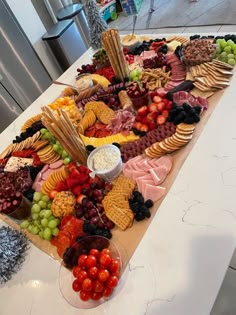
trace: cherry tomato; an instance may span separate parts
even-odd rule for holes
[[[102,293],[96,292],[92,292],[91,295],[91,299],[97,301],[101,299],[102,297]]]
[[[75,279],[72,284],[72,287],[75,292],[77,292],[81,290],[81,283],[77,280],[79,279]]]
[[[74,266],[72,272],[75,278],[78,278],[78,275],[82,269],[82,268],[78,266]]]
[[[119,260],[114,259],[113,258],[109,268],[110,272],[115,275],[119,274],[120,264]]]
[[[112,296],[110,295],[113,293],[113,289],[109,287],[106,287],[103,292],[103,296],[106,297]]]
[[[86,291],[91,291],[93,287],[92,280],[89,278],[85,278],[82,284],[82,290],[88,292]]]
[[[96,266],[97,262],[97,261],[96,257],[92,255],[88,255],[88,256],[84,263],[87,268],[90,268]]]
[[[86,279],[88,276],[87,272],[85,270],[81,270],[80,273],[79,273],[77,278],[80,283],[83,283],[84,279]]]
[[[112,276],[108,279],[107,283],[107,287],[112,288],[116,287],[118,283],[118,277],[116,276]]]
[[[100,257],[99,261],[101,265],[102,265],[107,268],[110,266],[112,259],[110,255],[106,254],[101,254]]]
[[[101,254],[109,254],[107,255],[112,256],[112,254],[110,250],[111,249],[105,248],[101,251]]]
[[[85,266],[85,262],[88,256],[84,254],[83,254],[79,256],[78,261],[78,265],[81,267]]]
[[[94,267],[90,268],[88,272],[90,278],[92,279],[96,279],[98,274],[98,269],[95,265]]]
[[[90,298],[90,292],[88,292],[81,290],[80,293],[80,297],[82,301],[88,301]]]
[[[96,256],[94,257],[99,258],[100,254],[98,250],[96,249],[91,249],[89,253],[91,255]]]
[[[95,280],[93,284],[93,291],[97,293],[103,292],[104,288],[105,288],[103,283],[97,280]]]
[[[102,282],[108,281],[106,280],[108,279],[110,275],[107,269],[100,269],[98,273],[98,280],[100,280]]]

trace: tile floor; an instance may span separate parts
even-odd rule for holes
[[[218,295],[210,315],[236,315],[236,301],[235,297],[236,291],[236,250],[229,265],[232,266],[228,268],[225,278]],[[143,30],[138,30],[137,33],[142,34],[157,34],[192,33],[196,34],[201,33],[209,33],[207,34],[216,33],[236,33],[236,25],[216,25],[212,26],[204,26],[192,27],[170,28],[153,29]],[[130,34],[130,31],[121,31],[120,34]],[[201,314],[204,315],[209,315],[207,314]],[[187,315],[186,313],[182,315]]]

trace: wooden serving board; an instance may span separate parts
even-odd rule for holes
[[[159,207],[164,198],[163,197],[160,201],[156,202],[151,210],[151,214],[152,214],[150,219],[146,219],[140,222],[134,222],[133,226],[125,231],[122,231],[117,228],[112,229],[113,238],[112,239],[120,250],[123,263],[124,267],[127,265],[143,236],[147,230]],[[193,137],[189,143],[184,147],[180,150],[172,154],[173,158],[173,167],[162,186],[166,187],[167,191],[168,192],[179,172],[185,160],[195,144],[199,137],[202,132],[204,132],[204,128],[210,116],[214,110],[218,103],[224,92],[221,90],[214,94],[209,100],[209,105],[207,110],[201,115],[201,121],[197,125],[193,134]],[[47,254],[54,258],[56,260],[61,261],[61,259],[58,255],[55,247],[51,245],[49,241],[42,240],[39,236],[33,235],[27,231],[23,230],[24,232],[32,243]],[[6,223],[13,228],[20,230],[20,228],[16,221],[9,217],[0,214],[0,218]]]

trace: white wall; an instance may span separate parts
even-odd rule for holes
[[[25,33],[32,45],[53,79],[57,79],[60,75],[61,71],[56,62],[53,55],[48,47],[46,42],[42,41],[41,37],[47,32],[39,17],[33,5],[30,0],[6,0],[11,9],[15,16]]]

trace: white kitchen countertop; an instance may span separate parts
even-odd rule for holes
[[[35,315],[39,314],[52,315],[71,315],[75,314],[98,315],[118,315],[122,314],[141,315],[209,315],[221,285],[235,248],[236,232],[236,209],[235,205],[236,187],[236,108],[235,98],[236,76],[233,76],[230,87],[224,91],[223,96],[208,121],[197,142],[187,158],[169,192],[166,196],[143,238],[132,257],[125,273],[125,281],[120,291],[109,301],[102,305],[90,310],[79,310],[71,306],[63,299],[58,285],[59,263],[32,245],[22,269],[8,282],[0,287],[0,315]],[[47,90],[14,122],[0,135],[0,152],[6,147],[19,132],[20,127],[25,120],[40,111],[41,106],[48,104],[58,96],[64,87],[53,85]],[[72,83],[76,73],[76,68],[80,65],[88,62],[92,52],[90,51],[85,54],[57,80]]]

